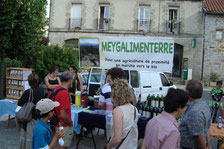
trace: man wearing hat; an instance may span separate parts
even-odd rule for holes
[[[32,144],[32,148],[35,149],[43,148],[47,148],[51,149],[57,141],[60,138],[64,136],[64,134],[63,130],[58,130],[52,138],[51,133],[50,123],[48,122],[53,116],[54,112],[54,108],[59,106],[60,105],[59,102],[53,102],[52,100],[45,98],[47,99],[42,99],[37,103],[36,108],[39,118],[37,121],[33,133],[32,141],[33,140]]]

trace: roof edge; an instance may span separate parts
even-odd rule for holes
[[[209,14],[218,15],[224,15],[224,12],[214,12],[208,11],[204,11],[205,14]]]

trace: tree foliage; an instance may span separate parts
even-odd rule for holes
[[[29,60],[29,57],[23,55],[31,55],[35,52],[35,48],[39,42],[42,37],[44,32],[44,28],[46,25],[46,17],[45,19],[46,10],[45,10],[47,2],[46,0],[3,0],[0,4],[0,11],[1,15],[0,20],[0,34],[1,32],[0,41],[0,47],[1,51],[0,55],[5,54],[3,55],[7,56],[11,58],[16,58],[25,60]]]
[[[68,70],[71,65],[76,65],[74,66],[78,67],[78,51],[77,51],[73,49],[75,48],[66,46],[60,47],[57,45],[53,45],[49,46],[42,46],[41,45],[40,50],[36,56],[36,60],[33,60],[37,62],[34,62],[32,67],[39,76],[41,80],[42,79],[49,73],[49,68],[53,65],[55,65],[59,67],[59,71],[63,71]]]
[[[5,68],[5,57],[10,57],[8,58],[22,60],[26,67],[29,67],[32,61],[33,57],[32,56],[38,51],[34,50],[38,47],[39,42],[42,37],[44,32],[44,28],[47,23],[47,21],[45,17],[46,11],[47,0],[1,0],[0,5],[0,51],[1,49],[0,55],[1,59],[0,81],[0,99],[3,95],[4,70]]]

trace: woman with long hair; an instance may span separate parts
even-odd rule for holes
[[[138,112],[136,108],[131,104],[131,102],[133,98],[133,93],[126,80],[122,79],[121,79],[117,81],[119,82],[114,83],[111,87],[111,97],[113,105],[116,107],[113,111],[113,127],[112,136],[108,144],[107,145],[107,149],[115,148],[115,149],[119,148],[120,149],[136,149],[138,144],[138,131],[137,126],[138,116]]]

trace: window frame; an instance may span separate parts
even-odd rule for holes
[[[83,10],[82,6],[83,8],[82,3],[72,3],[71,8],[70,23],[70,28],[73,29],[81,29],[82,23],[82,8]],[[73,9],[73,5],[74,7],[75,5],[79,5],[81,7],[80,12],[80,18],[76,18],[73,16],[72,15],[74,11]],[[78,24],[80,24],[76,26],[74,25],[73,27],[72,23],[73,25],[72,21],[73,23],[73,19],[76,19],[80,21],[81,22],[76,23]],[[76,24],[75,22],[74,24]]]
[[[218,40],[222,40],[224,36],[224,30],[222,29],[216,29],[215,35],[215,39]],[[218,37],[217,34],[218,32],[221,33],[221,38],[216,38]]]
[[[109,30],[110,16],[110,4],[99,4],[98,19],[98,30]],[[104,7],[104,12],[106,9],[105,7],[108,7],[108,18],[105,18],[105,11],[104,13],[104,17],[102,19],[106,19],[105,20],[101,20],[101,12],[101,7]],[[108,26],[109,27],[104,27],[104,25],[101,29],[101,24],[100,26],[101,21],[105,21],[103,23],[107,24]]]
[[[173,6],[169,6],[168,9],[168,19],[167,23],[168,21],[167,25],[168,33],[174,33],[174,31],[173,30],[177,30],[177,33],[179,33],[179,29],[180,17],[180,8],[178,7]],[[170,18],[170,11],[172,10],[175,11],[173,10],[177,11],[177,20],[176,21],[177,25],[176,23],[177,27],[173,29],[172,28],[172,32],[171,30],[171,27],[169,27],[169,24],[173,23],[172,22],[172,20]]]
[[[170,82],[164,74],[160,73],[160,77],[162,85],[165,87],[166,87],[170,86]],[[164,81],[162,78],[166,79]],[[166,80],[165,84],[164,82]]]
[[[72,38],[64,40],[66,46],[67,45],[72,45],[76,48],[80,47],[79,46],[79,39],[77,38]],[[74,45],[72,41],[76,41],[77,39],[77,46],[75,43]],[[66,43],[66,42],[70,42],[71,43]]]
[[[151,10],[150,5],[140,5],[138,9],[138,31],[142,30],[141,29],[140,22],[141,24],[141,9],[143,9],[143,20],[142,18],[143,22],[146,21],[146,9],[149,9],[149,17],[147,21],[149,22],[148,25],[148,29],[147,27],[147,26],[144,22],[142,26],[144,32],[145,30],[147,33],[150,29],[151,20],[150,22],[151,16]],[[145,29],[146,27],[147,29]]]

